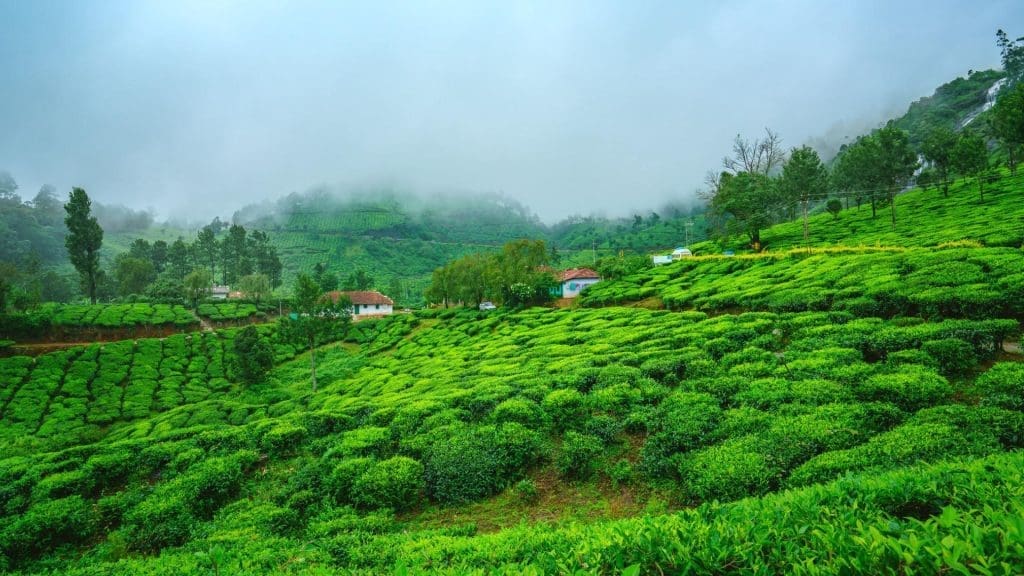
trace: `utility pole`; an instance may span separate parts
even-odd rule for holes
[[[808,238],[808,231],[807,210],[808,200],[806,194],[802,198],[803,224],[803,238],[806,245]]]

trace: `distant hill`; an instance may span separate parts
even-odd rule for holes
[[[405,305],[420,304],[432,270],[467,253],[493,251],[514,238],[538,238],[554,245],[563,266],[590,264],[594,258],[624,251],[642,253],[704,239],[703,215],[676,208],[662,210],[663,214],[616,218],[594,217],[572,217],[550,226],[543,224],[526,206],[499,195],[458,195],[421,197],[388,190],[340,195],[322,189],[288,195],[275,202],[248,206],[234,213],[233,221],[248,228],[265,230],[280,253],[287,285],[298,272],[311,270],[319,263],[342,278],[361,268],[373,277],[375,288],[396,294]]]
[[[989,93],[991,88],[1005,77],[1004,71],[986,70],[970,73],[966,78],[959,77],[938,87],[932,95],[913,102],[905,114],[894,120],[896,126],[909,133],[911,142],[915,147],[919,146],[931,130],[941,127],[957,130],[968,124],[978,122],[982,113],[987,110],[986,105],[995,95]]]

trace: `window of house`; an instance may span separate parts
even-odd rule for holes
[[[380,305],[378,304],[376,304],[375,307],[376,310],[379,310],[380,309]]]

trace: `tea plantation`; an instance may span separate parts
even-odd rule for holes
[[[948,198],[935,187],[926,189],[916,188],[896,196],[896,228],[892,226],[889,206],[881,204],[877,207],[877,217],[873,217],[870,202],[864,198],[859,208],[853,198],[837,216],[822,212],[809,218],[809,239],[804,242],[802,220],[795,220],[773,226],[762,233],[763,245],[771,250],[783,250],[796,247],[815,246],[875,246],[879,245],[918,246],[936,246],[944,243],[971,240],[987,246],[1020,247],[1024,239],[1024,204],[1021,200],[1021,191],[1024,186],[1024,170],[1012,176],[1006,168],[992,171],[992,181],[984,183],[984,201],[980,200],[979,186],[975,178],[958,179],[950,187]],[[695,253],[718,252],[718,248],[709,242],[694,246]],[[742,237],[734,236],[725,246],[738,250],[746,247]]]
[[[845,311],[858,316],[920,316],[928,318],[980,318],[1024,315],[1024,252],[1018,248],[945,247],[937,249],[915,248],[820,248],[735,256],[700,256],[645,271],[616,282],[594,284],[581,298],[582,305],[599,306],[635,302],[654,297],[670,309],[798,311],[806,310]]]
[[[275,345],[276,367],[263,384],[240,385],[233,376],[233,330],[95,345],[42,356],[0,359],[0,555],[3,569],[24,574],[365,573],[612,573],[901,572],[959,567],[1011,574],[1024,560],[1024,486],[1019,449],[1024,442],[1024,367],[1001,346],[1019,335],[1018,321],[991,317],[879,318],[846,309],[715,314],[610,307],[487,314],[470,311],[430,311],[355,324],[346,341],[320,350],[319,392],[309,393],[309,359],[278,339],[272,324],[260,328]]]

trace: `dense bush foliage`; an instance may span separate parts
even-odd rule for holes
[[[587,306],[611,305],[656,296],[670,309],[693,309],[713,311],[741,309],[775,311],[843,311],[859,316],[922,316],[928,318],[985,318],[1024,315],[1024,259],[1018,249],[951,248],[942,250],[904,249],[842,249],[801,251],[734,257],[714,257],[692,258],[616,281],[600,283],[588,289],[580,301]]]
[[[49,317],[54,325],[81,327],[128,327],[142,325],[163,325],[188,326],[198,322],[192,312],[180,305],[164,304],[134,303],[132,304],[103,304],[99,305],[77,304],[44,304],[39,311]]]
[[[222,543],[234,554],[262,542],[250,565],[278,569],[300,542],[311,565],[387,572],[402,558],[419,567],[455,537],[470,549],[481,542],[471,528],[406,524],[419,515],[466,509],[491,496],[527,511],[540,498],[555,498],[550,482],[662,494],[676,507],[742,498],[831,480],[850,472],[871,474],[956,456],[979,457],[1024,445],[1024,415],[1013,402],[1021,380],[1014,363],[999,363],[972,382],[973,375],[1019,330],[1016,320],[924,320],[861,318],[847,312],[749,313],[709,317],[703,313],[606,308],[488,314],[470,310],[429,311],[360,323],[345,344],[332,344],[319,351],[322,389],[312,395],[305,385],[309,361],[275,340],[273,325],[246,329],[273,344],[276,366],[263,382],[240,387],[232,364],[238,330],[96,345],[30,358],[0,359],[3,458],[0,462],[0,525],[18,527],[0,532],[3,561],[15,569],[42,570],[67,550],[93,550],[76,566],[150,566]],[[542,545],[527,557],[504,547],[489,563],[541,562],[546,570],[575,566],[569,557],[543,565],[558,548]],[[451,567],[490,567],[459,553]],[[194,555],[174,570],[198,569]],[[913,491],[898,495],[917,511]],[[267,551],[270,540],[281,544],[281,555]],[[99,564],[128,555],[125,565]],[[137,555],[162,552],[148,560]]]

